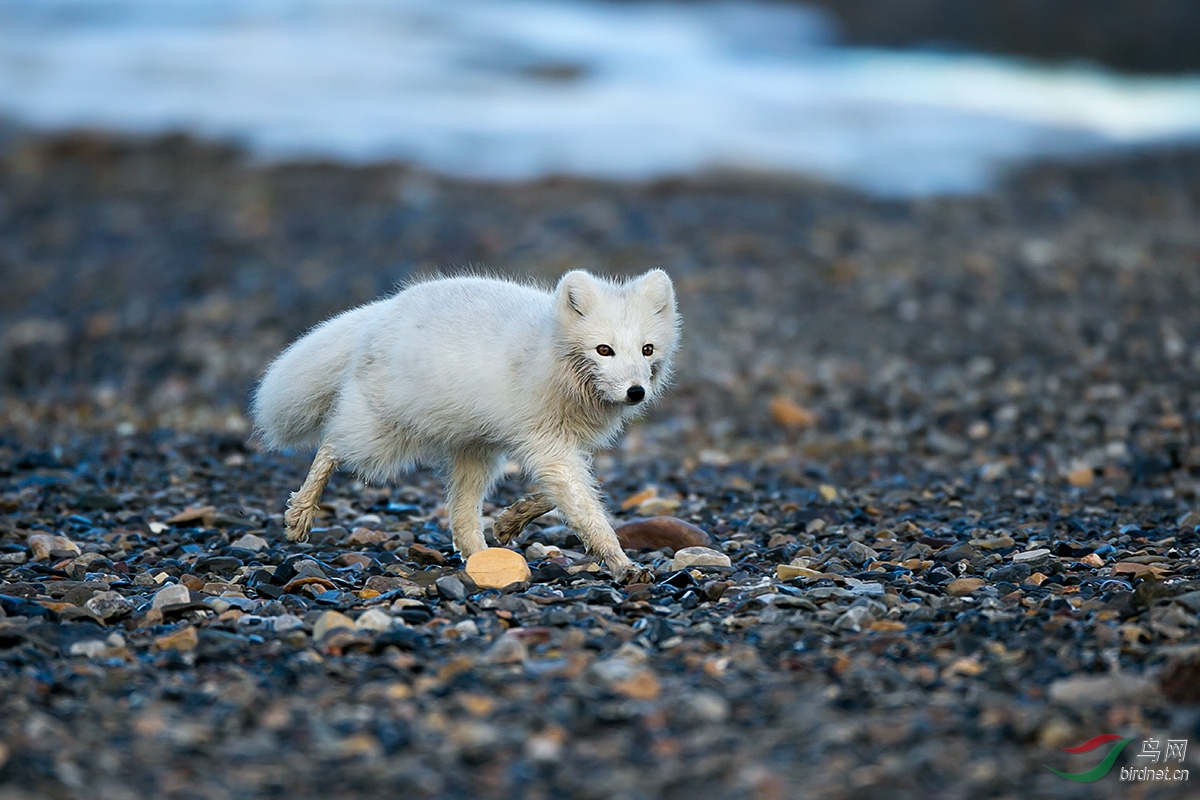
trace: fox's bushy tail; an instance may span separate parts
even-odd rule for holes
[[[258,433],[267,446],[277,450],[315,447],[320,444],[326,422],[348,368],[360,327],[358,318],[366,309],[360,308],[346,312],[323,323],[292,344],[271,363],[255,392],[251,410]]]

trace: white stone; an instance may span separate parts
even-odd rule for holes
[[[152,607],[160,609],[166,606],[186,604],[191,602],[191,597],[189,589],[185,586],[181,584],[172,584],[164,587],[156,593],[152,602]]]
[[[395,619],[386,612],[378,608],[371,608],[361,614],[355,621],[356,628],[360,630],[366,630],[380,632],[384,632],[390,630],[395,623]]]
[[[70,647],[69,654],[72,656],[80,656],[88,658],[96,658],[101,656],[109,649],[107,643],[101,640],[95,639],[74,642]]]
[[[729,556],[707,547],[688,547],[677,551],[671,564],[671,570],[686,569],[701,566],[710,566],[731,567],[731,560]]]
[[[258,552],[266,549],[269,545],[265,539],[256,535],[247,533],[232,543],[232,546]]]

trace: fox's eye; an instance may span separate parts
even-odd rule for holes
[[[643,346],[642,351],[643,355],[646,357],[653,355],[654,351],[654,346],[651,344],[647,344]]]
[[[616,355],[612,347],[606,344],[602,344],[597,346],[596,350],[599,355],[608,357]]]

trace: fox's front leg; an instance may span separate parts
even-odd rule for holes
[[[482,506],[484,497],[502,469],[498,459],[489,454],[459,454],[452,463],[447,490],[447,503],[454,546],[464,560],[487,547],[482,530]]]
[[[577,453],[569,452],[554,458],[531,458],[531,470],[546,501],[557,507],[571,527],[575,529],[589,553],[601,559],[617,580],[622,580],[634,565],[624,552],[601,502],[600,494],[586,459]]]
[[[338,464],[338,460],[331,445],[323,444],[317,451],[307,476],[301,488],[290,495],[285,514],[286,536],[289,541],[307,541],[321,496]]]

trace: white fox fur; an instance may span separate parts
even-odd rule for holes
[[[591,451],[615,438],[624,423],[659,398],[669,379],[680,325],[672,282],[663,270],[653,270],[621,284],[577,270],[564,274],[553,292],[486,277],[453,277],[426,281],[326,321],[292,344],[270,365],[256,392],[251,413],[267,446],[279,449],[319,446],[314,465],[302,489],[292,495],[287,518],[289,539],[306,538],[322,491],[335,467],[343,465],[372,480],[387,480],[420,462],[445,469],[453,544],[464,558],[486,547],[481,527],[482,501],[509,459],[515,459],[563,514],[588,548],[619,577],[631,566],[614,533],[590,469]]]

